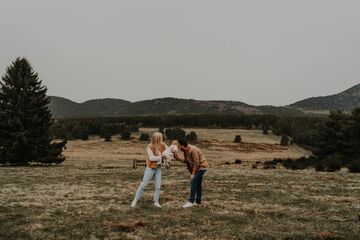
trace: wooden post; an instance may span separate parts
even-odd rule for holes
[[[139,165],[140,163],[140,166],[145,166],[146,168],[146,160],[143,160],[133,159],[133,169],[137,169],[137,168]]]

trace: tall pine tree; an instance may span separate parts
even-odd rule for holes
[[[333,155],[341,157],[343,163],[346,164],[356,160],[356,161],[360,159],[360,108],[356,108],[350,113],[346,113],[341,111],[337,111],[331,112],[328,120],[320,127],[318,131],[317,142],[317,151],[315,151],[315,155],[322,159],[326,158]]]
[[[59,143],[52,143],[52,138],[50,134],[49,129],[53,122],[51,113],[48,108],[50,99],[46,96],[47,88],[43,86],[41,80],[39,80],[38,75],[32,68],[28,60],[24,58],[17,58],[7,70],[0,83],[0,157],[0,163],[15,165],[23,165],[31,163],[43,164],[62,163],[66,158],[61,154],[64,147],[65,147],[66,141]]]

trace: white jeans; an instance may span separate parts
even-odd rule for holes
[[[135,197],[135,199],[138,200],[140,199],[146,187],[150,181],[153,177],[155,174],[155,185],[154,198],[154,202],[158,202],[160,197],[161,185],[161,165],[158,165],[156,169],[153,169],[149,167],[146,167],[143,179],[138,188]]]

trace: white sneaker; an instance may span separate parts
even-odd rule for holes
[[[137,200],[135,199],[134,199],[131,204],[131,208],[135,208],[136,204],[137,204]]]
[[[188,202],[181,207],[185,208],[189,208],[195,206],[194,203]]]
[[[159,208],[163,207],[158,203],[160,202],[154,202],[154,206],[158,208]]]

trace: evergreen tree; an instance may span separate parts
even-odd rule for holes
[[[111,142],[112,136],[110,133],[106,133],[104,136],[105,143],[106,142]]]
[[[0,139],[1,147],[0,158],[1,163],[16,165],[24,165],[30,163],[39,163],[43,164],[60,163],[64,161],[65,157],[61,154],[64,147],[65,147],[66,141],[59,143],[52,143],[52,137],[50,133],[50,127],[53,123],[51,114],[48,108],[49,101],[49,97],[46,96],[47,88],[43,86],[41,80],[39,80],[38,75],[32,68],[28,60],[21,58],[17,58],[7,70],[0,83],[1,90],[0,95],[0,111],[3,115],[0,119]]]
[[[3,113],[0,108],[0,164],[2,164],[6,163],[5,158],[5,151],[4,144],[5,146],[4,138],[5,140],[7,136],[6,129],[6,117],[4,113]],[[1,93],[1,88],[0,90],[0,95]],[[0,100],[0,105],[1,103],[1,98]]]
[[[315,155],[319,157],[321,161],[320,161],[325,167],[327,171],[334,171],[339,169],[343,166],[347,166],[350,171],[355,171],[356,173],[360,156],[360,109],[356,108],[351,113],[347,113],[340,111],[335,111],[330,114],[328,121],[325,122],[319,130],[317,137],[317,143]]]
[[[130,140],[131,138],[131,132],[127,130],[126,130],[122,132],[121,135],[121,139],[126,140]]]
[[[175,128],[167,128],[165,131],[166,138],[169,140],[181,139],[185,139],[186,137],[186,132],[182,129],[177,127]]]
[[[140,141],[149,141],[150,139],[150,135],[146,133],[142,133],[139,138]]]
[[[242,139],[240,135],[236,135],[234,141],[234,143],[242,143]]]
[[[317,151],[314,153],[321,159],[331,155],[338,154],[343,156],[347,158],[353,156],[353,149],[351,145],[352,141],[352,131],[350,123],[350,115],[341,111],[335,111],[330,114],[328,121],[323,124],[319,130],[319,133],[317,137]]]
[[[290,141],[289,137],[285,134],[283,134],[280,141],[280,145],[284,146],[288,146],[290,142]]]
[[[347,154],[351,155],[352,160],[353,159],[360,159],[360,108],[356,108],[351,112],[350,123],[351,139],[350,146],[352,151],[351,151]]]
[[[186,140],[192,142],[196,142],[198,137],[197,136],[196,132],[192,131],[191,130],[190,134],[186,135]]]

